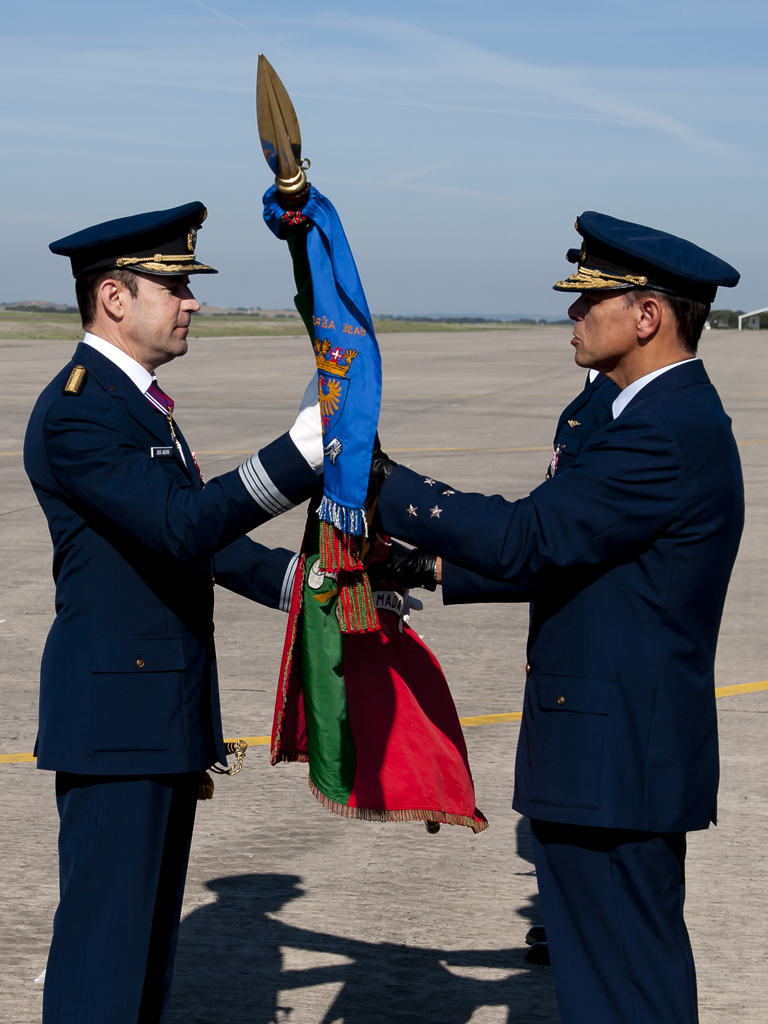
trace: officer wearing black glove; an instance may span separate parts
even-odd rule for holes
[[[421,548],[409,548],[393,540],[387,560],[372,567],[370,571],[375,578],[385,578],[407,589],[423,588],[435,592],[438,580],[438,568],[436,556]],[[372,454],[371,469],[369,481],[368,498],[378,497],[388,477],[397,464],[384,453],[377,433]]]
[[[398,584],[406,589],[423,588],[435,592],[437,585],[437,560],[434,554],[419,548],[409,548],[394,540],[391,544],[390,554],[386,561],[375,567],[377,575]]]
[[[382,450],[378,432],[375,437],[371,460],[371,466],[368,491],[368,499],[378,497],[388,477],[397,464]]]

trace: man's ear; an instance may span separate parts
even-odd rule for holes
[[[639,339],[646,341],[655,336],[659,329],[664,313],[662,302],[655,296],[643,296],[635,305],[637,316],[637,335]]]
[[[122,321],[126,315],[125,298],[126,289],[116,280],[107,278],[99,286],[98,299],[101,306],[109,318],[116,321]]]

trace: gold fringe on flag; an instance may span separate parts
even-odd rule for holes
[[[387,810],[353,807],[331,800],[320,791],[309,775],[308,780],[310,791],[324,807],[345,818],[381,822],[395,822],[418,821],[467,826],[476,834],[488,828],[489,822],[478,812],[478,817],[452,813],[441,810],[429,809],[411,809]]]

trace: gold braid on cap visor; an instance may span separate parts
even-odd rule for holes
[[[556,290],[573,291],[624,289],[632,287],[645,287],[648,283],[647,277],[643,276],[610,274],[606,271],[580,266],[578,271],[566,279],[557,282],[554,287]]]
[[[185,273],[189,270],[208,270],[213,269],[207,265],[195,262],[195,253],[179,255],[170,255],[156,254],[151,257],[123,257],[116,260],[117,267],[132,267],[136,269],[159,272],[170,273],[176,272]]]

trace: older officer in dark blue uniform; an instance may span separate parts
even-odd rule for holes
[[[570,309],[577,364],[605,372],[622,389],[612,406],[613,419],[584,444],[568,472],[557,473],[521,501],[463,493],[377,456],[372,474],[384,530],[490,579],[534,588],[523,718],[517,753],[514,807],[532,819],[537,878],[563,1024],[691,1024],[698,1019],[693,959],[683,916],[685,835],[714,821],[719,771],[713,665],[719,624],[743,525],[743,486],[739,458],[730,422],[695,350],[718,285],[734,286],[740,275],[726,263],[681,238],[595,213],[585,213],[576,222],[583,239],[576,273],[555,288],[581,293]]]
[[[31,416],[25,442],[25,466],[49,525],[54,548],[56,615],[42,659],[37,767],[56,771],[61,891],[46,975],[43,1012],[45,1024],[138,1024],[162,1021],[169,994],[183,891],[201,773],[215,762],[226,762],[220,715],[212,618],[214,581],[270,607],[286,607],[295,561],[292,552],[262,547],[244,534],[310,496],[323,455],[319,434],[301,416],[294,427],[233,471],[203,483],[192,453],[173,416],[173,404],[155,379],[155,368],[185,353],[191,314],[199,308],[189,287],[189,275],[216,272],[195,257],[195,236],[207,213],[201,203],[100,224],[50,245],[53,251],[70,257],[86,335],[72,359],[42,393]]]

